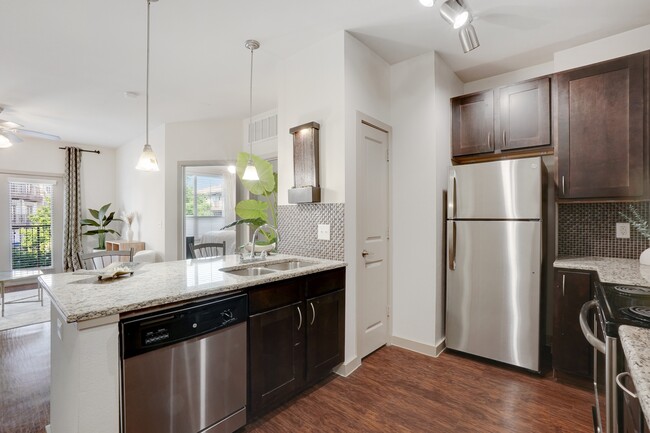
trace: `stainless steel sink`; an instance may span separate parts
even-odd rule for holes
[[[237,270],[223,271],[227,273],[240,276],[259,276],[267,274],[275,273],[277,271],[263,267],[248,267],[250,268],[239,269]]]
[[[284,262],[264,265],[265,268],[282,271],[287,270],[291,270],[308,266],[314,265],[317,263],[313,262],[296,260]]]

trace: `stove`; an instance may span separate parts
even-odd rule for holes
[[[595,296],[598,301],[601,314],[599,318],[602,322],[606,335],[614,338],[618,338],[618,326],[625,324],[639,327],[650,328],[650,288],[646,287],[622,285],[616,284],[597,283],[595,286]]]

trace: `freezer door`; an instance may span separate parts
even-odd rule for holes
[[[540,305],[541,242],[541,223],[532,221],[447,221],[449,255],[447,266],[447,279],[446,344],[449,348],[533,370],[539,371]]]
[[[451,167],[449,171],[448,198],[448,219],[540,219],[542,211],[542,162],[540,157],[519,159],[462,165]]]

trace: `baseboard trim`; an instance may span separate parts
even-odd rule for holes
[[[410,340],[404,338],[392,336],[391,339],[391,344],[396,346],[402,348],[419,353],[423,354],[428,356],[437,357],[444,351],[445,347],[445,341],[444,339],[434,346]]]
[[[334,370],[335,373],[343,377],[347,377],[354,372],[357,368],[361,366],[361,361],[359,357],[356,357],[350,361],[346,363],[342,364]]]

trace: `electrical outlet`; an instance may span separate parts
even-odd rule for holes
[[[318,239],[321,240],[325,240],[329,241],[330,239],[330,225],[328,224],[318,224]]]
[[[625,239],[629,239],[630,237],[630,224],[628,223],[616,223],[616,238]]]

